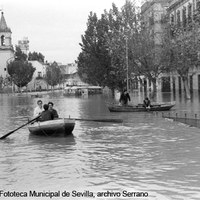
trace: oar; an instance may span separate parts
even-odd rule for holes
[[[24,124],[17,128],[13,130],[1,137],[0,136],[0,140],[5,139],[5,138],[13,133],[23,127],[29,124],[30,123],[34,122],[36,120],[40,117],[40,115],[35,118]]]
[[[91,119],[77,118],[71,118],[79,121],[87,121],[102,122],[117,123],[121,123],[124,121],[121,119]]]

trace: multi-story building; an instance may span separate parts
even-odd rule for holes
[[[166,13],[167,13],[167,9],[169,6],[169,1],[171,0],[149,0],[144,3],[141,7],[141,9],[142,23],[145,28],[145,32],[146,30],[148,32],[147,37],[148,35],[149,39],[153,41],[154,45],[152,46],[154,53],[154,61],[159,63],[160,61],[160,52],[161,54],[160,48],[162,44],[162,38],[163,32],[165,25],[164,21]],[[162,78],[158,78],[157,81],[157,89],[162,90],[166,87],[164,84],[166,81],[162,79],[167,79],[164,77]],[[144,90],[149,90],[152,86],[151,82],[145,77],[144,76],[142,85],[144,86]]]
[[[7,74],[7,64],[12,60],[14,60],[14,50],[13,48],[11,34],[12,34],[11,29],[7,26],[6,21],[4,17],[4,13],[2,11],[1,15],[0,26],[0,77],[1,77],[5,78]]]
[[[198,0],[171,0],[169,6],[167,10],[171,24],[178,26],[187,27],[193,19],[195,13],[197,12],[198,4],[200,5],[200,1]],[[190,67],[189,72],[189,87],[191,91],[194,90],[199,90],[200,92],[200,67],[188,66]],[[180,76],[179,76],[176,72],[171,75],[170,79],[171,85],[171,90],[183,90],[184,88],[182,80]]]
[[[172,24],[185,27],[193,20],[193,16],[197,11],[198,5],[200,9],[200,0],[149,0],[142,5],[141,9],[141,13],[143,17],[143,21],[145,22],[145,27],[149,29],[154,37],[155,44],[159,46],[161,44],[162,40],[161,40],[163,29],[165,25],[163,20],[166,13],[169,17],[171,25]],[[158,81],[158,88],[162,91],[183,90],[184,88],[182,80],[180,76],[174,71],[171,75],[167,74],[162,74]],[[190,90],[200,90],[200,67],[196,67],[190,66],[189,73],[189,84]],[[152,84],[148,84],[148,80],[146,80],[147,87]]]
[[[150,31],[150,33],[154,40],[156,46],[157,45],[161,45],[162,41],[162,36],[164,23],[161,21],[163,20],[165,15],[166,15],[167,9],[169,6],[169,0],[152,0],[144,3],[141,8],[142,22],[146,28]]]

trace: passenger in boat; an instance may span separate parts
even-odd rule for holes
[[[44,104],[43,109],[44,107],[44,110],[41,114],[41,119],[40,117],[39,121],[44,121],[53,120],[54,118],[53,114],[49,109],[49,108],[48,104]]]
[[[148,108],[152,107],[151,106],[151,103],[148,97],[146,97],[143,102],[143,107]]]
[[[48,104],[49,108],[49,110],[53,113],[54,119],[59,117],[57,112],[53,107],[54,103],[53,105],[53,102],[49,102]]]
[[[126,105],[124,106],[128,105],[128,101],[131,101],[129,93],[128,94],[127,90],[124,90],[120,96],[119,103],[120,101],[121,105]]]
[[[37,102],[37,106],[34,110],[34,117],[36,117],[40,115],[44,110],[42,104],[43,106],[43,104],[42,100],[38,100]]]

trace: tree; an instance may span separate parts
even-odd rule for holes
[[[86,81],[91,84],[105,86],[106,84],[106,80],[107,70],[109,67],[110,62],[110,58],[108,54],[108,50],[105,44],[106,40],[105,36],[105,32],[107,32],[106,21],[104,14],[99,21],[96,15],[97,14],[91,12],[89,16],[87,27],[87,30],[85,31],[85,35],[82,36],[82,42],[80,45],[82,49],[82,51],[79,56],[77,61],[78,65],[78,72],[81,77]]]
[[[40,61],[38,62],[43,62],[44,64],[44,59],[45,57],[40,53],[38,53],[34,51],[33,53],[29,52],[28,56],[28,60],[32,61],[35,60]]]
[[[7,67],[8,71],[9,76],[10,75],[9,79],[11,79],[14,84],[18,86],[21,90],[21,87],[27,86],[27,85],[32,79],[35,69],[30,62],[29,64],[27,60],[27,55],[21,51],[20,47],[18,46],[16,46],[15,55],[15,60],[10,62]]]
[[[199,23],[198,21],[194,20],[189,24],[186,25],[188,26],[178,26],[173,24],[169,24],[167,28],[165,40],[164,45],[166,50],[165,51],[165,55],[168,59],[166,63],[169,70],[173,72],[177,72],[178,74],[181,78],[183,82],[186,96],[187,99],[190,99],[191,97],[189,89],[189,71],[191,67],[197,67],[199,63],[200,42],[199,33],[200,28]]]
[[[28,61],[19,60],[15,60],[11,62],[7,65],[8,73],[10,76],[15,85],[16,85],[20,88],[25,86],[32,80],[33,74],[35,70],[35,69],[30,62],[29,64]]]
[[[147,28],[143,29],[143,27],[142,26],[139,33],[132,38],[133,43],[132,44],[133,52],[134,60],[133,58],[134,64],[134,71],[136,76],[140,79],[141,76],[143,76],[149,80],[152,84],[153,86],[152,97],[154,97],[154,95],[157,90],[156,83],[159,77],[162,73],[166,72],[166,68],[162,60],[166,58],[162,55],[165,49],[163,48],[161,40],[162,40],[162,35],[159,35],[157,38],[155,34],[152,34],[151,30]]]
[[[105,10],[100,19],[98,19],[96,14],[90,13],[87,25],[87,29],[82,37],[82,41],[81,45],[82,51],[79,55],[77,62],[78,64],[78,72],[81,77],[89,83],[102,86],[107,86],[113,90],[115,89],[122,90],[126,85],[126,75],[127,71],[126,60],[126,53],[127,47],[126,42],[127,37],[135,31],[135,22],[136,18],[135,9],[134,5],[128,0],[125,5],[121,11],[112,3],[112,9],[108,12]],[[131,60],[132,57],[131,48],[127,48],[130,50],[128,52],[129,64],[133,63]],[[131,73],[132,68],[130,68],[129,73]]]
[[[15,60],[26,61],[27,59],[27,55],[24,53],[22,51],[19,46],[16,46],[15,49],[16,49],[15,52]]]
[[[63,78],[61,72],[60,68],[56,62],[54,61],[53,63],[49,65],[46,69],[46,78],[45,78],[48,84],[52,86],[53,88],[56,85],[60,84]]]

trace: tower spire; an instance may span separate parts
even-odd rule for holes
[[[10,28],[8,28],[8,27],[5,20],[3,10],[1,13],[0,27],[0,32],[11,32]]]

